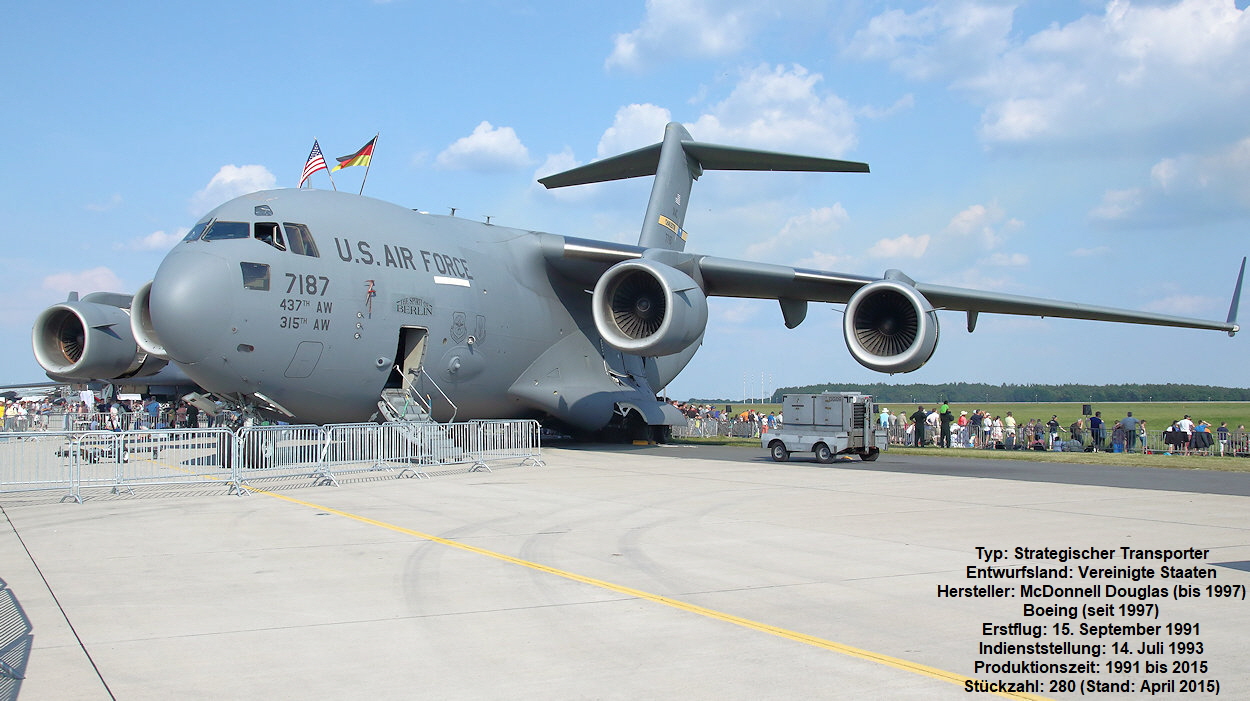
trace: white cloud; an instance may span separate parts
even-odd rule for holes
[[[1004,49],[1012,24],[1013,7],[1008,6],[980,4],[974,2],[954,1],[937,3],[910,14],[902,10],[889,10],[873,18],[866,27],[855,34],[845,51],[846,55],[864,59],[887,61],[894,70],[916,79],[927,79],[961,72],[970,66],[984,65]]]
[[[751,259],[792,260],[806,253],[808,260],[830,264],[837,258],[821,249],[831,248],[836,242],[835,233],[847,223],[850,217],[839,202],[833,206],[813,209],[803,214],[790,217],[776,234],[751,244],[745,250],[745,257]],[[810,265],[804,260],[801,265]]]
[[[755,21],[754,16],[762,6],[755,3],[714,2],[710,0],[647,0],[646,13],[640,26],[631,32],[615,35],[613,51],[605,61],[605,67],[638,70],[657,65],[675,56],[722,57],[738,52],[745,44]]]
[[[994,204],[988,205],[977,204],[969,207],[955,215],[946,228],[945,233],[961,238],[971,238],[987,250],[997,248],[1005,239],[1006,235],[1019,229],[1023,224],[1017,219],[1008,219],[1002,208]]]
[[[794,267],[806,268],[819,270],[834,271],[845,265],[848,261],[848,257],[814,251],[809,255],[799,259],[794,262]]]
[[[1022,253],[1013,253],[997,252],[983,259],[982,262],[986,265],[1006,267],[1020,267],[1027,266],[1030,260],[1028,256]]]
[[[103,212],[112,210],[120,206],[123,201],[121,193],[113,193],[105,202],[89,203],[85,206],[89,211],[98,212]]]
[[[1087,248],[1078,248],[1072,251],[1071,256],[1081,258],[1101,257],[1111,253],[1113,251],[1109,246],[1103,245]]]
[[[263,166],[259,165],[236,166],[232,164],[223,166],[213,177],[207,185],[192,197],[190,209],[192,214],[197,217],[233,198],[261,190],[272,189],[276,183],[276,177]]]
[[[1250,13],[1239,11],[1232,0],[1180,0],[1173,2],[1136,2],[1110,0],[1101,12],[1023,35],[1013,25],[1014,6],[1007,3],[948,0],[909,13],[899,10],[883,11],[856,34],[845,52],[845,56],[886,62],[894,70],[917,80],[946,80],[982,107],[980,137],[989,144],[1071,143],[1105,149],[1135,142],[1147,134],[1165,142],[1181,134],[1190,139],[1202,139],[1241,128],[1250,97],[1250,74],[1246,70],[1245,56],[1250,55]]]
[[[1112,0],[1102,16],[1088,15],[1064,26],[1051,26],[1003,53],[992,69],[963,83],[965,87],[987,100],[980,133],[986,141],[1005,143],[1099,139],[1114,142],[1185,127],[1214,120],[1232,124],[1250,96],[1244,57],[1250,53],[1250,15],[1237,10],[1232,2],[1189,0],[1165,4],[1131,4],[1125,0]]]
[[[109,268],[101,266],[87,270],[57,273],[45,276],[41,282],[41,288],[62,298],[72,291],[79,291],[85,293],[101,291],[120,292],[125,289],[125,285],[115,273]]]
[[[890,106],[883,108],[868,106],[862,106],[856,110],[856,114],[864,117],[870,119],[878,120],[887,118],[899,113],[912,110],[915,106],[915,97],[911,94],[906,94],[897,100]]]
[[[669,110],[650,104],[631,104],[617,110],[612,126],[606,129],[599,142],[597,152],[599,159],[624,153],[659,142],[663,137],[665,125],[672,120]]]
[[[1227,306],[1227,302],[1214,297],[1195,295],[1178,294],[1154,300],[1144,305],[1143,308],[1148,311],[1179,316],[1200,317],[1219,311],[1221,304]]]
[[[700,141],[807,154],[841,155],[855,146],[856,128],[853,110],[837,95],[819,89],[824,77],[799,66],[786,67],[761,65],[744,72],[728,96],[710,107],[691,124],[686,125],[693,137]],[[672,116],[668,109],[649,103],[635,103],[619,108],[611,126],[604,131],[597,146],[597,158],[604,158],[624,153],[659,142]],[[904,109],[911,104],[905,97],[894,108]]]
[[[718,324],[736,325],[750,322],[757,318],[762,308],[758,300],[748,300],[725,298],[711,298],[709,302],[709,325]]]
[[[138,251],[167,251],[180,241],[190,230],[184,227],[170,232],[160,230],[131,240],[123,244],[118,244],[115,248]]]
[[[910,258],[917,259],[922,257],[928,248],[931,238],[929,234],[913,236],[905,234],[892,239],[881,239],[868,249],[866,256],[873,258]]]
[[[471,135],[459,139],[449,146],[436,157],[435,163],[440,168],[448,170],[466,170],[480,172],[509,171],[526,167],[532,163],[528,151],[511,127],[494,127],[489,121],[483,121],[473,131]]]
[[[745,72],[729,96],[713,106],[690,127],[691,134],[703,141],[816,155],[841,155],[851,150],[857,142],[854,113],[845,101],[831,92],[818,90],[824,76],[797,65],[788,68],[764,64]]]
[[[1091,217],[1098,220],[1111,221],[1121,220],[1126,218],[1140,207],[1143,199],[1143,194],[1141,188],[1130,188],[1132,189],[1110,190],[1104,193],[1101,203],[1090,212]]]
[[[856,143],[853,111],[839,97],[821,89],[822,77],[800,66],[776,67],[765,65],[742,72],[740,80],[723,100],[708,107],[694,123],[685,125],[695,140],[749,148],[838,157]],[[716,175],[699,184],[691,200],[698,199],[700,225],[717,231],[716,245],[724,246],[725,255],[733,246],[750,247],[759,252],[758,241],[780,226],[778,245],[798,236],[797,226],[822,226],[812,213],[784,223],[783,217],[801,207],[792,189],[787,191],[783,179],[775,177],[762,188],[775,188],[771,199],[748,176]],[[597,158],[610,157],[661,141],[665,125],[674,119],[668,109],[653,104],[637,103],[621,107],[597,144]],[[787,253],[810,260],[827,260],[832,254],[816,244],[790,247]],[[540,174],[549,175],[577,163],[568,152],[549,157]],[[824,209],[845,221],[846,213],[839,203]],[[841,222],[826,221],[823,232],[835,231]],[[734,208],[748,196],[753,200],[750,208]],[[609,185],[616,192],[621,184]],[[560,195],[571,200],[575,195]]]
[[[1108,222],[1119,222],[1135,224],[1166,222],[1195,222],[1250,212],[1250,137],[1203,154],[1192,153],[1161,159],[1144,175],[1145,183],[1138,187],[1105,192],[1100,204],[1089,213],[1092,219]]]

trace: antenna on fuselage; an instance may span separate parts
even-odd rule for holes
[[[454,207],[450,207],[450,216],[454,217],[456,212],[457,208]]]

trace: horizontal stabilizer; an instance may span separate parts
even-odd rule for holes
[[[687,142],[682,145],[685,152],[697,160],[704,170],[777,171],[808,172],[869,172],[869,167],[866,163],[748,149],[697,142]]]
[[[603,182],[654,175],[657,169],[661,143],[650,146],[624,154],[592,162],[586,165],[539,179],[539,183],[550,189],[575,185]]]
[[[865,163],[741,148],[685,140],[681,145],[684,152],[704,170],[827,172],[869,172],[869,166]],[[540,183],[549,189],[655,175],[659,164],[661,144],[655,144],[628,153],[592,162],[586,165],[539,179]]]

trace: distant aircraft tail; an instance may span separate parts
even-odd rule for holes
[[[681,124],[671,121],[665,128],[664,140],[660,143],[543,178],[538,181],[549,189],[553,188],[654,175],[654,181],[638,245],[647,248],[659,248],[680,251],[685,249],[686,233],[683,227],[693,181],[707,170],[839,172],[869,172],[868,164],[863,163],[779,153],[696,142]]]

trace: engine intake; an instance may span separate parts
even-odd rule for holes
[[[50,374],[79,379],[115,379],[155,373],[166,364],[163,360],[152,358],[138,348],[131,332],[130,317],[124,309],[113,305],[87,301],[72,301],[54,305],[46,309],[36,318],[32,335],[32,344],[37,361]]]
[[[693,279],[676,268],[645,259],[620,262],[604,273],[595,286],[592,303],[594,320],[597,331],[610,346],[625,353],[644,356],[664,356],[678,353],[697,341],[703,333],[707,323],[708,309],[705,294]]]
[[[848,301],[844,318],[844,335],[847,346],[855,360],[864,366],[877,371],[891,373],[911,372],[923,366],[931,357],[936,347],[939,333],[937,314],[925,297],[913,287],[900,281],[887,279],[871,283],[858,290]]]

